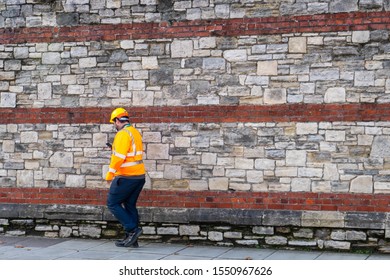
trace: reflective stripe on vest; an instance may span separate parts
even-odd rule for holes
[[[141,160],[139,161],[131,162],[127,162],[122,164],[121,167],[129,167],[141,164],[144,162]]]
[[[115,151],[111,152],[114,153],[112,154],[122,159],[126,159],[126,155],[121,154]]]
[[[132,157],[138,155],[143,155],[143,151],[139,151],[135,152],[129,153],[127,155],[128,157]]]
[[[132,134],[129,130],[125,129],[124,129],[129,135],[131,139],[133,144],[132,143],[132,148],[133,152],[132,153],[128,153],[127,156],[130,157],[135,157],[133,156],[137,155],[137,151],[133,135]]]

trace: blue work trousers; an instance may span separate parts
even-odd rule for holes
[[[113,215],[117,218],[124,228],[126,232],[130,232],[138,227],[139,219],[138,211],[136,205],[139,195],[145,183],[145,179],[136,179],[117,177],[112,181],[108,195],[107,202],[107,206]]]

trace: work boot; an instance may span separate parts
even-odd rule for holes
[[[129,233],[127,232],[125,232],[125,237],[123,239],[119,239],[115,241],[115,245],[119,247],[123,247],[123,241],[128,237]]]
[[[126,240],[127,237],[129,237],[129,233],[126,231],[125,233],[125,237],[123,239],[119,239],[115,241],[115,245],[119,244]]]
[[[129,247],[136,243],[138,238],[142,233],[143,232],[141,228],[137,228],[132,231],[128,233],[128,235],[123,241],[123,246],[125,247]]]
[[[118,247],[124,247],[124,240],[126,240],[128,238],[129,234],[130,233],[126,232],[125,235],[124,239],[118,240],[115,241],[115,245]],[[139,246],[138,241],[137,241],[131,246],[134,248],[138,248]]]
[[[121,243],[123,243],[123,241],[127,239],[129,234],[128,232],[125,232],[125,237],[123,239],[117,240],[115,241],[115,245],[119,247],[124,247],[123,246],[123,245],[121,246]]]
[[[117,240],[115,243],[116,246],[119,247],[125,247],[123,241],[124,240]],[[135,248],[139,248],[138,240],[137,240],[129,247]]]

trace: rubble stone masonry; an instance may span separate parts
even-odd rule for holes
[[[103,179],[108,167],[110,152],[104,145],[114,139],[115,131],[108,121],[111,110],[119,106],[129,109],[132,123],[142,132],[146,156],[147,183],[139,201],[144,238],[167,241],[211,242],[224,245],[303,247],[326,249],[373,249],[387,252],[390,234],[390,0],[327,0],[317,1],[295,0],[262,1],[254,0],[49,0],[4,0],[0,7],[0,234],[38,234],[55,237],[75,237],[112,238],[120,233],[120,228],[105,207],[107,184]]]

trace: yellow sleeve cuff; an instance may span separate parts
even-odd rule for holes
[[[110,172],[107,172],[105,180],[109,181],[113,180],[114,176],[114,173]]]

